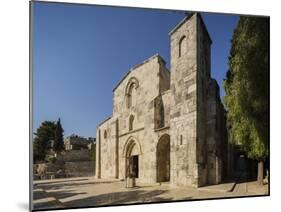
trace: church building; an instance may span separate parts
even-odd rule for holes
[[[176,186],[189,186],[198,187],[210,184],[219,184],[225,176],[227,168],[227,141],[225,111],[220,98],[219,87],[215,79],[211,79],[211,39],[200,13],[193,13],[186,17],[174,27],[170,33],[170,60],[171,67],[168,71],[164,59],[157,54],[130,69],[128,73],[120,80],[113,90],[113,109],[112,116],[98,125],[96,135],[96,177],[103,179],[125,179],[130,176],[135,176],[137,186],[166,182]]]

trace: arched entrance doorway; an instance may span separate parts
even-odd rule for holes
[[[157,147],[157,182],[165,182],[170,181],[170,136],[166,134],[162,136],[161,137],[158,142]]]
[[[126,178],[130,176],[135,176],[135,178],[138,178],[139,176],[139,171],[140,157],[141,151],[139,143],[134,139],[130,139],[132,140],[129,140],[125,147],[125,174]]]

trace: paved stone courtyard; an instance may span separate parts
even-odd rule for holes
[[[34,188],[33,192],[34,196],[34,209],[56,208],[90,206],[113,205],[121,204],[140,203],[182,200],[207,199],[213,198],[246,196],[259,195],[268,195],[268,185],[259,186],[254,182],[244,182],[236,184],[232,182],[198,188],[199,189],[188,187],[173,187],[168,184],[163,183],[162,185],[158,184],[151,186],[145,186],[133,188],[125,188],[125,182],[117,180],[104,180],[96,179],[93,177],[81,177],[77,178],[69,178],[49,180],[34,181]]]

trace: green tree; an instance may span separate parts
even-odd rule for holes
[[[56,124],[55,133],[54,143],[53,150],[59,153],[60,152],[64,149],[63,135],[63,131],[64,131],[61,125],[60,118],[59,118]]]
[[[265,160],[268,155],[269,135],[269,19],[262,17],[240,17],[239,21],[232,38],[232,43],[229,60],[229,69],[225,80],[224,81],[224,86],[226,93],[224,100],[227,110],[227,116],[229,136],[230,141],[240,145],[249,158],[254,159],[258,161],[258,181],[261,185],[263,181],[263,166]]]
[[[33,145],[33,147],[34,163],[38,161],[40,161],[44,160],[47,152],[51,147],[51,141],[53,141],[55,137],[55,130],[56,126],[55,122],[49,121],[43,121],[39,127],[34,134],[35,135]]]

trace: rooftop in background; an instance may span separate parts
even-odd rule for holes
[[[65,138],[64,140],[65,150],[69,150],[88,149],[92,149],[92,148],[96,141],[96,139],[91,137],[87,138],[73,134],[72,135]]]

